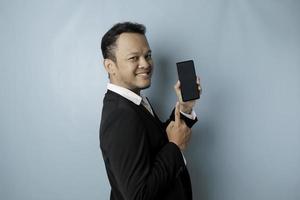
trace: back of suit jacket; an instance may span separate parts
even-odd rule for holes
[[[167,123],[162,123],[157,116],[153,116],[141,105],[137,105],[120,95],[108,90],[103,101],[103,107],[100,128],[100,145],[107,172],[111,187],[111,200],[115,199],[122,200],[148,199],[169,200],[169,199],[188,200],[192,200],[192,194],[190,178],[187,170],[180,150],[175,143],[169,143],[165,129],[170,120],[174,119],[174,111]],[[184,119],[191,127],[197,120]]]

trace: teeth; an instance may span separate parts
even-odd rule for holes
[[[149,73],[140,73],[137,75],[144,76],[149,76]]]
[[[145,71],[143,72],[139,72],[135,74],[138,76],[140,76],[145,78],[149,78],[151,73],[151,71]]]

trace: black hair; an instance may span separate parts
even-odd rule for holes
[[[120,34],[125,33],[138,33],[144,35],[145,35],[146,29],[146,27],[142,24],[130,22],[122,22],[124,23],[119,23],[115,24],[112,28],[107,31],[102,38],[101,42],[101,46],[102,54],[104,59],[108,58],[114,61],[116,60],[114,52],[115,44]]]

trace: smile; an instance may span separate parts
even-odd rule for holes
[[[147,71],[145,72],[141,72],[137,73],[137,76],[141,76],[147,78],[151,76],[151,71]]]

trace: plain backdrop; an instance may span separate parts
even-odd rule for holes
[[[123,1],[109,0],[0,0],[0,149],[0,200],[56,200],[109,199],[110,188],[99,146],[98,134],[103,95],[106,91],[107,75],[102,64],[100,41],[103,34],[114,24],[121,21],[132,21],[145,24],[147,28],[147,36],[152,49],[155,65],[152,87],[144,92],[150,100],[161,119],[166,119],[176,102],[176,98],[173,87],[177,79],[175,62],[191,59],[195,62],[197,74],[201,77],[203,93],[195,108],[199,121],[194,127],[191,142],[185,154],[193,185],[194,199],[217,200],[300,200],[300,19],[300,2],[296,0],[171,0],[159,1],[131,0]]]

